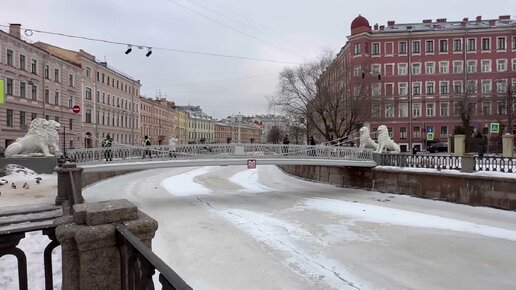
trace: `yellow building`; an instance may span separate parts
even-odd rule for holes
[[[179,108],[175,108],[175,120],[176,118],[175,125],[176,125],[175,136],[178,140],[179,145],[180,144],[186,144],[188,143],[187,136],[188,118],[188,114],[183,110]]]

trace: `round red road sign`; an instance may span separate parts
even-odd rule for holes
[[[73,105],[72,111],[75,113],[79,113],[80,111],[80,106],[76,105],[74,107]]]

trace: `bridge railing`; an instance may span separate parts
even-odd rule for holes
[[[125,147],[121,146],[105,148],[93,148],[69,150],[68,157],[73,161],[80,164],[110,162],[122,162],[139,161],[150,158],[154,160],[174,160],[211,159],[249,158],[262,159],[270,158],[293,159],[330,159],[353,160],[365,160],[369,161],[373,160],[373,152],[370,150],[363,150],[353,147],[321,146],[299,145],[265,144],[195,144],[191,145],[183,145],[167,146],[167,145],[144,147]]]

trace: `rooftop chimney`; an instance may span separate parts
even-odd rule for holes
[[[385,26],[384,25],[380,25],[379,30],[382,31],[384,30]]]
[[[446,23],[447,19],[445,18],[438,18],[440,19],[436,19],[436,22],[441,23]]]
[[[477,16],[476,19],[477,22],[481,22],[482,20],[482,16]]]
[[[461,27],[464,28],[467,26],[467,21],[462,21],[461,23]]]
[[[9,27],[9,34],[19,39],[20,39],[20,34],[21,24],[10,24]]]
[[[432,19],[425,19],[424,18],[423,23],[432,23]]]
[[[489,20],[489,26],[491,27],[495,27],[496,25],[496,20]]]
[[[389,27],[391,27],[395,25],[395,21],[391,21],[393,20],[389,21],[388,20],[387,25]]]
[[[510,20],[510,15],[501,15],[500,17],[499,15],[499,20]]]
[[[463,21],[467,21],[466,22],[470,20],[468,19],[470,18],[467,17],[463,18]]]
[[[378,28],[379,26],[377,22],[374,26],[374,30],[378,30]]]

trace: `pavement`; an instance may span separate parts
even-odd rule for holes
[[[158,169],[128,174],[103,181],[84,189],[83,194],[88,202],[110,199],[127,198],[160,223],[152,249],[194,289],[516,289],[516,212],[468,206],[398,195],[338,187],[310,182],[286,175],[274,166],[260,166],[254,171],[242,166],[219,166],[217,167]]]

